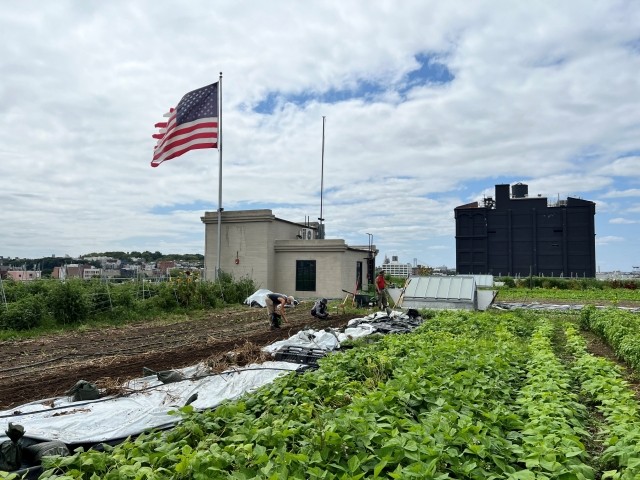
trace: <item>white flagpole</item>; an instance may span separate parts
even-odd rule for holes
[[[222,204],[222,127],[221,129],[222,121],[222,72],[219,73],[218,92],[218,131],[217,144],[219,156],[219,175],[218,208],[218,215],[217,219],[218,223],[217,236],[217,252],[216,259],[215,280],[218,280],[220,275],[221,255],[221,226]]]
[[[320,202],[320,217],[318,218],[319,222],[319,230],[317,238],[321,239],[325,238],[324,232],[324,228],[323,207],[323,181],[324,161],[325,139],[325,124],[326,116],[322,116],[322,141],[321,164],[321,179]]]

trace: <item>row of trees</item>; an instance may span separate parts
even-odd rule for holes
[[[0,329],[26,330],[48,325],[52,326],[79,323],[96,319],[112,319],[125,321],[134,318],[146,318],[166,312],[170,312],[219,307],[232,304],[240,304],[256,290],[253,280],[247,278],[236,281],[230,275],[222,274],[216,282],[201,281],[196,277],[183,274],[169,282],[132,281],[118,284],[102,282],[98,280],[86,281],[74,279],[63,282],[46,279],[28,282],[3,281],[5,302],[0,304]]]
[[[152,252],[148,251],[139,252],[139,251],[124,252],[120,251],[109,251],[100,253],[96,252],[86,254],[81,257],[107,257],[123,261],[127,261],[131,262],[135,259],[141,259],[146,263],[155,262],[161,260],[172,260],[195,263],[204,263],[204,255],[200,254],[164,254],[159,251]]]

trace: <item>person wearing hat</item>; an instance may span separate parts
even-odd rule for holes
[[[378,274],[375,280],[375,284],[377,295],[377,302],[379,310],[386,310],[387,306],[386,289],[387,283],[384,276],[385,272],[382,269]]]
[[[265,301],[272,329],[280,328],[282,321],[286,321],[285,306],[294,304],[294,297],[285,295],[278,293],[270,293],[266,295]]]
[[[329,315],[327,311],[327,298],[321,298],[315,302],[313,307],[310,313],[312,316],[322,320],[327,319]]]

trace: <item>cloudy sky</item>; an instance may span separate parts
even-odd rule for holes
[[[222,71],[223,144],[222,205],[225,210],[269,208],[280,218],[299,222],[320,217],[321,174],[324,170],[323,210],[328,238],[343,238],[350,244],[367,245],[371,233],[382,258],[396,256],[403,262],[455,267],[455,207],[493,194],[496,183],[528,183],[529,193],[555,200],[573,196],[596,202],[596,264],[599,271],[630,270],[640,262],[640,1],[431,1],[325,0],[321,2],[284,0],[192,1],[21,1],[3,3],[0,20],[0,255],[7,257],[75,256],[96,251],[160,251],[164,253],[204,253],[203,212],[218,208],[218,151],[210,149],[191,152],[151,169],[154,124],[189,91],[214,82]],[[322,116],[326,116],[324,166],[322,170]]]

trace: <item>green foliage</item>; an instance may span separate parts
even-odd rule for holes
[[[174,429],[142,436],[102,453],[82,453],[48,462],[42,478],[127,478],[135,472],[139,478],[266,479],[295,478],[305,479],[392,478],[506,478],[523,470],[517,463],[516,448],[523,421],[514,413],[514,394],[523,384],[522,370],[527,362],[526,344],[512,334],[510,324],[525,322],[522,318],[506,315],[496,318],[490,315],[448,314],[437,317],[410,335],[388,335],[373,344],[322,359],[320,370],[302,375],[288,375],[239,400],[225,403],[214,411],[197,413],[189,406],[182,409],[183,421]]]
[[[26,330],[40,326],[46,316],[46,311],[44,301],[42,295],[36,295],[22,297],[18,300],[7,305],[6,309],[0,307],[0,326],[5,329]]]
[[[579,322],[580,328],[586,330],[590,330],[590,323],[591,317],[597,310],[593,305],[589,305],[582,308],[580,312]]]
[[[527,382],[521,390],[517,400],[525,421],[521,446],[515,449],[520,461],[533,476],[530,478],[558,478],[591,479],[595,477],[593,469],[586,463],[587,457],[585,447],[582,438],[589,436],[582,419],[586,416],[586,410],[572,391],[569,372],[555,355],[552,348],[550,338],[553,332],[553,326],[548,321],[542,323],[533,335],[530,347],[530,358],[527,368]]]
[[[640,302],[640,291],[628,289],[615,289],[607,288],[604,284],[601,289],[595,288],[588,289],[570,288],[579,286],[581,282],[574,280],[568,280],[564,287],[549,288],[536,287],[530,290],[528,286],[521,286],[518,288],[512,288],[500,287],[498,293],[498,301],[522,300],[533,301],[538,299],[543,300],[552,300],[559,303],[564,300],[586,304],[601,304],[604,302],[610,304],[616,304],[620,301],[631,301]]]
[[[601,478],[626,479],[637,479],[640,475],[640,406],[633,391],[623,378],[619,367],[607,359],[589,354],[586,349],[586,343],[573,327],[567,325],[566,330],[567,345],[576,359],[572,371],[579,385],[580,391],[589,404],[594,405],[605,421],[601,423],[599,434],[605,450],[597,460],[600,468],[604,473]]]
[[[0,471],[0,480],[20,480],[24,478],[24,477],[19,475],[16,473],[12,473],[8,472]]]
[[[511,277],[500,277],[495,279],[495,281],[504,283],[504,286],[508,288],[515,288],[516,286],[515,280]]]
[[[63,282],[59,282],[54,285],[47,300],[48,305],[56,322],[63,324],[75,323],[79,323],[87,319],[90,310],[91,302],[84,287],[83,280],[70,280]]]
[[[503,289],[513,288],[530,289],[541,289],[554,291],[557,295],[557,290],[586,291],[595,292],[599,291],[616,290],[620,292],[629,291],[630,297],[640,300],[640,297],[634,292],[640,288],[640,281],[631,279],[621,280],[600,280],[593,278],[574,278],[552,277],[535,277],[524,277],[515,279],[511,277],[499,277],[495,280],[505,283]],[[621,293],[626,299],[627,293]]]
[[[231,275],[224,272],[220,272],[218,280],[214,283],[213,287],[218,293],[220,297],[225,304],[236,304],[241,303],[256,290],[255,284],[251,278],[247,277],[235,281]]]
[[[581,326],[589,329],[607,341],[619,357],[623,359],[631,365],[636,371],[640,372],[640,317],[636,314],[614,308],[599,310],[593,309],[584,311],[581,320]]]
[[[124,309],[131,309],[135,307],[137,292],[137,285],[133,282],[127,282],[125,283],[108,285],[112,304],[115,307],[121,307]]]
[[[353,342],[350,350],[322,358],[319,369],[299,375],[285,374],[274,382],[235,401],[228,401],[212,411],[196,412],[191,406],[180,409],[182,421],[172,430],[145,434],[105,451],[78,452],[69,457],[47,459],[41,478],[54,479],[324,479],[388,478],[399,479],[587,479],[600,478],[631,479],[640,477],[640,424],[638,403],[613,363],[587,355],[584,340],[561,319],[555,321],[543,313],[527,311],[506,312],[432,311],[428,320],[411,334],[378,336],[375,342]],[[612,311],[591,308],[581,311],[581,323],[620,334],[620,342],[638,330],[632,316],[612,322]],[[189,306],[196,309],[200,298],[210,288],[222,302],[233,296],[234,281],[224,275],[217,283],[197,282]],[[603,420],[599,432],[586,431],[587,407],[596,409]],[[552,340],[561,337],[559,327],[562,322],[569,358],[561,358],[554,352]],[[153,297],[135,302],[156,302],[163,289],[176,296],[178,284],[152,285]],[[603,439],[604,451],[597,458],[590,458],[585,447],[596,435]],[[192,292],[192,285],[185,283],[184,292]]]
[[[119,283],[109,283],[95,279],[88,281],[73,279],[63,282],[51,279],[26,282],[4,281],[5,292],[9,312],[2,306],[0,313],[0,329],[28,329],[40,325],[44,319],[52,318],[58,325],[71,325],[94,320],[119,322],[134,319],[147,318],[167,312],[188,311],[196,309],[214,308],[226,305],[243,303],[246,297],[255,291],[254,281],[246,278],[236,281],[230,275],[225,275],[217,282],[201,281],[196,274],[188,275],[182,272],[168,282],[155,282],[147,280],[130,281]],[[45,307],[41,310],[35,310],[36,306],[43,303]],[[31,305],[26,311],[26,305]]]
[[[27,285],[29,282],[14,281],[12,278],[8,280],[3,280],[3,284],[5,295],[7,302],[14,302],[23,297],[28,295],[28,287]]]

